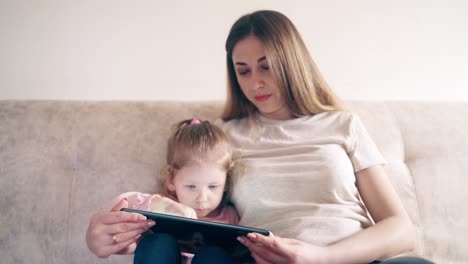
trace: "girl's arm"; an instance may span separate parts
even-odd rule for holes
[[[154,212],[174,215],[197,219],[196,212],[191,208],[169,198],[156,194],[151,197],[150,206],[150,211]]]
[[[154,212],[174,215],[187,217],[196,219],[196,215],[195,211],[191,208],[179,203],[173,199],[175,198],[168,197],[158,194],[152,194],[136,192],[126,192],[114,198],[111,203],[113,208],[121,199],[127,199],[128,203],[128,208]]]

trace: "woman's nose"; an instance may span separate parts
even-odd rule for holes
[[[260,78],[262,77],[258,75],[260,74],[257,74],[253,76],[253,83],[252,87],[255,89],[259,89],[264,87],[265,83],[263,79],[264,78]]]

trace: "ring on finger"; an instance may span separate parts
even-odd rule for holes
[[[112,237],[113,244],[116,244],[117,242],[117,237],[118,236],[114,235]]]

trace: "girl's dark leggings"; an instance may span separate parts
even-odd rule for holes
[[[162,233],[143,235],[137,246],[134,257],[134,264],[177,264],[181,263],[181,252],[176,240],[171,235]],[[219,247],[210,246],[206,246],[199,249],[195,254],[192,260],[192,264],[209,264],[213,263],[222,264],[232,264],[233,263],[230,257],[225,250]]]

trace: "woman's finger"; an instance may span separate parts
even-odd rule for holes
[[[137,230],[132,230],[127,232],[119,233],[115,233],[115,234],[111,236],[110,244],[115,243],[119,243],[134,239],[140,237],[142,233],[143,233],[148,230],[146,229],[135,229]],[[115,240],[114,238],[115,236]]]
[[[261,256],[255,253],[251,253],[251,255],[254,259],[257,264],[272,264],[275,262],[271,262],[265,259]]]
[[[95,220],[103,224],[112,224],[126,222],[138,222],[147,220],[146,216],[137,213],[133,213],[120,211],[113,211],[111,212],[106,212],[98,214]]]
[[[271,248],[273,250],[274,250],[278,249],[279,245],[278,242],[278,238],[272,235],[272,234],[269,236],[265,236],[261,234],[257,233],[251,233],[247,234],[247,236],[251,241],[264,245]]]
[[[123,255],[134,254],[135,250],[137,246],[137,242],[135,240],[135,242],[131,244],[122,250],[115,253],[118,254]]]
[[[108,246],[102,247],[94,253],[99,257],[104,258],[106,258],[110,256],[110,255],[115,254],[119,252],[126,252],[131,250],[131,248],[127,249],[131,244],[136,242],[139,238],[140,237],[136,237],[136,238],[122,242],[118,243],[112,243]]]
[[[104,225],[102,229],[101,233],[106,234],[112,234],[110,235],[118,234],[141,229],[145,229],[145,230],[150,228],[156,224],[153,220],[147,220],[149,221],[135,222],[125,222],[112,224]]]
[[[251,253],[261,257],[262,259],[275,263],[279,263],[279,261],[283,258],[277,253],[279,252],[274,251],[268,247],[266,247],[260,243],[256,243],[249,238],[245,237],[241,237],[240,236],[239,241],[247,247],[248,247]]]

